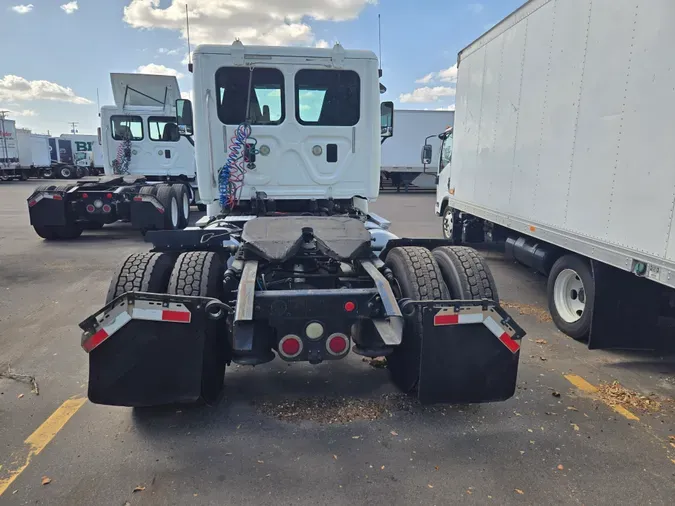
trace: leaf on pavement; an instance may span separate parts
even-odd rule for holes
[[[552,395],[553,396],[557,398],[560,398],[561,396],[562,395],[558,392],[553,390]]]
[[[669,435],[669,438],[670,440],[675,442],[675,435]]]
[[[557,467],[557,469],[561,471],[564,470],[564,466],[561,464],[560,463]]]
[[[398,436],[398,433],[395,431],[393,430],[389,433],[393,436]]]
[[[22,393],[18,395],[17,398],[20,399],[24,397],[24,394]]]
[[[574,431],[579,431],[580,429],[578,425],[574,423],[570,424],[573,426]]]
[[[536,338],[535,343],[540,344],[548,344],[546,340],[539,338],[541,339],[537,339]]]
[[[519,489],[515,489],[515,493],[516,492],[521,495],[524,495],[524,492],[523,491]]]
[[[46,476],[43,476],[41,480],[42,485],[48,485],[50,482],[51,484],[52,479]]]
[[[135,487],[132,492],[134,493],[139,492],[141,492],[145,490],[147,488],[144,486],[139,485]]]
[[[547,358],[542,356],[539,357],[541,361],[547,361]]]
[[[572,411],[578,411],[577,407],[569,406],[568,405],[567,410]]]
[[[333,456],[334,460],[337,460],[338,459],[337,455],[334,454]]]
[[[428,488],[432,489],[435,487],[431,484],[426,485],[428,486]]]

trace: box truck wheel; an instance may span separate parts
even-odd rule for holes
[[[451,298],[457,300],[473,300],[488,299],[500,302],[495,281],[487,264],[480,254],[472,248],[460,246],[446,246],[433,249],[433,255],[439,266],[444,280],[449,290]]]
[[[176,193],[176,195],[179,207],[179,228],[182,229],[188,225],[190,212],[190,194],[188,190],[185,185],[181,184],[174,184],[172,187]]]
[[[406,298],[414,300],[449,300],[449,293],[442,276],[440,268],[429,250],[421,247],[396,247],[389,252],[386,259],[386,264],[392,272],[396,281],[392,287],[397,298]],[[422,312],[418,312],[405,320],[402,343],[395,348],[387,360],[387,366],[393,383],[401,390],[405,392],[413,392],[418,384],[423,331]]]
[[[454,240],[461,236],[461,231],[456,231],[455,214],[454,209],[446,205],[442,218],[442,232],[444,238],[450,240]]]
[[[212,252],[196,251],[182,253],[178,258],[171,274],[167,293],[179,295],[210,297],[222,300],[223,296],[223,264],[218,255]],[[221,321],[207,320],[202,367],[201,394],[201,400],[209,404],[216,402],[222,394],[226,364],[230,359],[230,350],[225,330],[222,326]]]
[[[41,177],[43,178],[50,179],[54,177],[54,171],[50,168],[46,168],[41,171]]]
[[[591,324],[595,290],[595,285],[591,269],[588,261],[576,255],[565,255],[555,262],[549,274],[547,285],[548,307],[554,322],[560,330],[574,339],[583,341],[588,338]]]
[[[157,293],[166,293],[170,275],[174,264],[174,256],[166,253],[136,253],[128,256],[118,267],[111,281],[106,298],[106,303],[111,302],[117,297],[127,292],[135,291]]]
[[[60,178],[67,179],[71,178],[73,174],[73,172],[70,167],[65,166],[58,169],[58,174]]]
[[[179,228],[180,220],[180,214],[178,201],[176,193],[170,185],[164,184],[159,184],[157,187],[156,197],[164,208],[164,229],[169,230],[175,230]]]

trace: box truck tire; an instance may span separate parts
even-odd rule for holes
[[[487,264],[480,254],[472,248],[460,246],[445,246],[434,249],[432,253],[440,268],[445,283],[449,290],[451,299],[462,300],[475,300],[488,299],[499,303],[499,298],[495,281]]]
[[[446,300],[450,298],[448,290],[443,280],[440,268],[429,250],[421,247],[396,247],[389,252],[386,259],[386,265],[392,272],[397,283],[394,283],[394,293],[398,299],[405,298],[415,300]],[[396,346],[387,359],[387,365],[392,381],[401,391],[410,393],[415,391],[418,384],[420,372],[421,349],[423,336],[423,323],[421,311],[409,318],[406,318],[401,346]]]
[[[200,251],[182,253],[178,258],[171,274],[168,289],[170,294],[223,299],[223,265],[216,253]],[[231,355],[228,342],[223,333],[223,328],[219,329],[220,321],[209,320],[205,329],[200,400],[208,404],[212,404],[218,401],[223,390],[225,369]]]
[[[73,172],[71,168],[69,167],[62,167],[58,169],[58,176],[63,179],[69,179],[73,176]]]
[[[590,331],[595,293],[595,284],[590,266],[588,261],[576,255],[565,255],[555,262],[549,274],[547,285],[547,293],[549,310],[556,326],[564,333],[576,340],[584,341],[588,338]]]

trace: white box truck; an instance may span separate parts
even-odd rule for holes
[[[102,175],[104,172],[104,160],[102,147],[97,135],[77,134],[62,134],[60,138],[71,142],[72,163],[77,167],[82,167],[90,175]]]
[[[43,169],[50,167],[49,151],[46,136],[34,136],[29,129],[16,128],[15,121],[0,117],[0,180],[7,180],[16,179],[25,180],[31,177],[40,177]]]
[[[441,143],[435,135],[453,125],[455,111],[418,110],[399,110],[396,114],[396,128],[393,136],[382,144],[381,164],[382,184],[388,179],[398,192],[404,185],[406,192],[411,185],[417,188],[432,189],[436,187],[436,179],[438,164],[437,154]],[[435,158],[425,165],[420,160],[420,144],[425,140],[435,147]],[[433,137],[427,140],[428,135]]]
[[[443,217],[443,234],[457,242],[504,241],[507,255],[548,275],[548,306],[557,328],[574,338],[588,340],[590,348],[654,348],[673,336],[661,333],[663,323],[674,316],[675,299],[675,234],[672,221],[675,209],[675,142],[675,72],[669,63],[675,41],[673,0],[531,0],[459,53],[455,130],[446,130],[435,211]]]

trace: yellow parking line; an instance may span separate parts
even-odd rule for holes
[[[564,375],[564,377],[577,388],[582,391],[589,394],[594,394],[598,392],[598,388],[593,385],[580,376],[572,374]],[[622,406],[610,404],[601,398],[600,400],[616,412],[630,420],[638,421],[641,419]]]
[[[0,497],[5,492],[16,479],[29,465],[33,456],[38,455],[81,407],[86,402],[87,398],[74,398],[66,401],[24,441],[27,452],[22,465],[15,469],[10,471],[7,477],[0,477]]]

